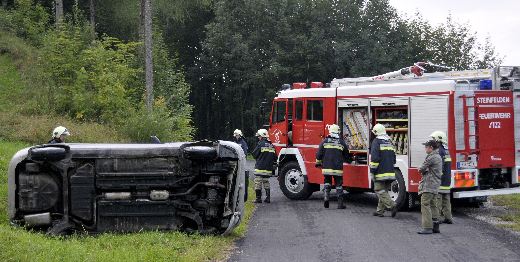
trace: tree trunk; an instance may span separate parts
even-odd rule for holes
[[[153,59],[152,24],[152,5],[151,0],[141,0],[141,20],[142,36],[144,44],[145,64],[145,76],[146,98],[146,106],[149,113],[153,112],[152,111],[153,99]]]
[[[64,13],[63,8],[63,0],[55,0],[55,16],[56,26],[58,26],[63,20]]]
[[[92,34],[92,37],[95,38],[96,36],[96,32],[95,15],[95,0],[89,0],[89,4],[90,18],[90,22]]]

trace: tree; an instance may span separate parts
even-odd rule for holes
[[[89,15],[92,34],[92,36],[94,39],[96,35],[96,31],[95,14],[95,0],[89,0],[89,11],[90,17]]]
[[[152,5],[151,0],[141,0],[141,21],[143,33],[142,34],[142,38],[144,43],[145,65],[145,75],[146,97],[146,105],[147,109],[151,114],[154,99],[153,96],[153,49],[152,18]]]
[[[62,22],[64,17],[63,0],[55,0],[55,18],[56,24],[57,26]]]

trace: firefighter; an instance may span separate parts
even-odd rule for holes
[[[248,146],[243,136],[243,134],[241,130],[237,129],[233,132],[233,141],[241,146],[243,150],[245,155],[247,155],[248,150]]]
[[[437,207],[439,211],[439,222],[442,223],[453,224],[453,219],[451,209],[450,191],[451,187],[451,158],[447,146],[447,138],[445,133],[441,131],[435,131],[430,135],[433,139],[437,141],[439,146],[439,154],[442,159],[442,169],[441,184],[439,188],[439,192],[437,198]]]
[[[438,211],[436,201],[436,199],[441,182],[442,170],[442,157],[439,155],[438,142],[432,139],[424,143],[425,149],[427,155],[423,164],[419,168],[419,172],[422,177],[419,183],[419,193],[421,200],[422,229],[417,233],[422,234],[440,233],[438,217]]]
[[[59,126],[55,128],[52,133],[52,139],[47,143],[49,144],[64,143],[67,136],[70,136],[70,132],[66,128],[62,126]]]
[[[268,135],[268,131],[265,129],[259,129],[256,134],[259,140],[259,141],[256,147],[253,151],[252,154],[256,161],[254,173],[255,177],[254,179],[255,187],[256,198],[255,203],[262,203],[262,188],[265,189],[266,195],[265,202],[270,204],[270,189],[269,178],[272,174],[274,170],[274,165],[276,160],[276,156],[275,149],[273,145],[269,140]]]
[[[345,209],[343,189],[343,163],[349,161],[350,157],[348,147],[344,141],[340,136],[340,127],[335,124],[328,126],[329,135],[320,143],[318,151],[316,155],[316,167],[321,167],[324,178],[324,207],[329,208],[329,200],[332,182],[334,177],[334,183],[338,200],[338,209]]]
[[[374,182],[374,190],[378,197],[378,205],[376,211],[372,214],[375,216],[384,217],[385,210],[391,211],[391,216],[395,217],[397,213],[397,206],[393,200],[390,197],[388,193],[391,187],[392,182],[396,180],[394,167],[396,160],[395,150],[390,138],[387,134],[384,126],[380,124],[375,124],[372,130],[373,134],[376,136],[372,142],[370,149],[370,171],[372,179]]]

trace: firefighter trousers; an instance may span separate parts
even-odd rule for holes
[[[342,188],[343,181],[343,177],[341,176],[324,175],[324,184],[327,185],[332,185],[332,181],[334,178],[334,186],[337,190],[337,188]]]
[[[270,189],[269,177],[264,177],[256,175],[254,179],[254,186],[255,190],[268,189]]]
[[[449,220],[453,219],[452,215],[451,206],[450,194],[448,193],[439,193],[437,196],[437,205],[439,212],[439,221]]]
[[[391,188],[392,181],[375,181],[374,184],[374,190],[376,193],[378,197],[378,203],[376,211],[378,213],[383,214],[385,210],[387,210],[392,209],[395,205],[395,203],[391,198],[388,192]]]
[[[421,222],[422,228],[427,229],[432,229],[433,227],[433,220],[437,220],[439,212],[438,212],[436,194],[428,192],[423,192],[421,195],[421,215],[422,217]]]

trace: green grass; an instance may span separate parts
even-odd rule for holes
[[[0,55],[0,110],[11,109],[14,105],[15,97],[20,95],[24,88],[21,79],[21,77],[14,64],[10,56],[4,55]]]
[[[508,208],[510,212],[507,214],[500,216],[501,219],[505,221],[512,223],[504,226],[505,227],[510,228],[517,231],[520,231],[520,194],[514,194],[512,195],[506,195],[496,196],[492,197],[493,204],[499,206],[503,206]]]
[[[161,232],[155,231],[130,234],[103,234],[96,236],[77,235],[65,238],[53,238],[37,232],[32,232],[19,228],[13,227],[9,224],[6,212],[7,208],[7,166],[14,153],[27,145],[23,143],[0,141],[0,261],[212,261],[225,259],[232,249],[235,241],[245,235],[248,223],[254,209],[251,197],[246,204],[244,219],[238,228],[228,237],[216,236],[189,235],[179,232]],[[250,182],[249,195],[253,195],[252,183]]]

